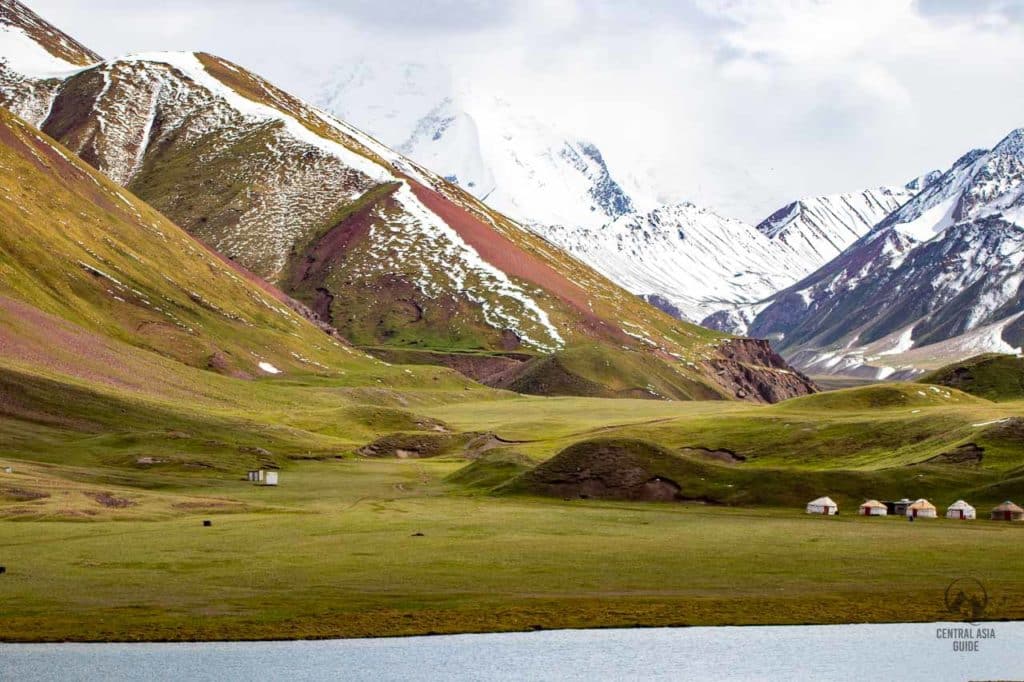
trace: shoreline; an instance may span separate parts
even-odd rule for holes
[[[426,632],[415,634],[374,634],[355,636],[287,637],[220,639],[38,639],[31,640],[10,639],[0,634],[0,646],[66,644],[70,645],[183,644],[219,644],[347,641],[429,639],[468,636],[595,631],[681,630],[705,629],[747,629],[756,630],[768,628],[829,628],[853,626],[927,625],[973,627],[1003,623],[1024,623],[1024,618],[999,618],[973,621],[941,620],[914,620],[827,622],[720,624],[628,625],[586,625],[578,627],[564,627],[517,629],[475,630],[444,632]]]

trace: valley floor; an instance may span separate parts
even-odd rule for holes
[[[350,637],[612,626],[830,623],[950,620],[943,595],[952,580],[966,575],[980,579],[990,595],[985,619],[1024,619],[1024,527],[987,521],[922,520],[911,524],[900,518],[809,517],[799,508],[732,508],[673,503],[629,503],[482,495],[443,481],[465,460],[343,460],[297,463],[286,468],[277,489],[225,480],[153,491],[163,506],[152,515],[145,498],[129,514],[91,521],[0,521],[0,605],[0,639],[9,641],[210,640]],[[46,473],[40,466],[17,461],[18,471],[3,478],[8,487]],[[168,498],[177,513],[163,514]]]

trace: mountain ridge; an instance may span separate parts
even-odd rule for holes
[[[952,360],[987,351],[1016,352],[1024,344],[1019,321],[1022,308],[1020,265],[1024,256],[1024,226],[1021,191],[1024,180],[1024,131],[1014,130],[990,150],[972,150],[955,161],[950,168],[831,263],[767,301],[751,325],[751,332],[780,340],[783,350],[802,367],[825,372],[859,372],[871,376],[912,375]]]
[[[708,363],[728,360],[718,349],[745,342],[669,319],[457,187],[354,128],[306,104],[239,66],[205,53],[155,53],[107,60],[53,80],[41,128],[216,250],[293,295],[357,345],[469,351],[524,351],[553,354],[582,345],[598,344],[611,362],[621,354],[649,355],[675,379],[650,396],[689,397],[697,385],[701,395],[734,396],[737,365],[716,369]],[[764,355],[763,379],[801,391],[814,390],[809,382],[776,372],[775,359]],[[23,88],[0,88],[3,103],[22,113],[32,108]]]

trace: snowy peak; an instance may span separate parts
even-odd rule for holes
[[[533,225],[534,229],[635,293],[707,326],[735,333],[746,333],[746,324],[763,304],[759,303],[830,261],[915,194],[914,188],[935,180],[935,174],[926,174],[902,187],[872,189],[859,192],[807,198],[782,207],[756,227],[718,215],[715,211],[686,202],[658,207],[647,212],[629,212],[599,228],[564,225]]]
[[[618,183],[612,178],[601,152],[593,143],[582,141],[572,143],[566,142],[561,151],[561,156],[592,183],[587,192],[595,204],[590,209],[606,216],[614,218],[630,213],[633,209],[633,202]]]
[[[1024,155],[1024,128],[1018,128],[1012,131],[995,146],[992,151],[994,154],[1016,156],[1020,156]]]
[[[860,192],[805,198],[781,208],[757,226],[757,229],[771,238],[785,238],[793,236],[795,232],[812,231],[827,239],[839,238],[842,248],[853,242],[844,240],[842,233],[847,232],[858,237],[912,196],[910,189],[881,187]]]
[[[458,79],[444,66],[417,64],[384,64],[361,61],[349,72],[335,75],[322,86],[316,101],[321,107],[365,129],[391,147],[432,170],[506,214],[523,222],[574,225],[596,228],[632,210],[638,201],[623,189],[596,144],[552,127],[547,122],[521,111],[502,98],[481,93],[469,82]]]
[[[915,195],[933,185],[944,173],[940,170],[934,170],[913,179],[904,185],[905,189]]]
[[[881,187],[858,192],[806,198],[783,207],[757,226],[761,233],[786,245],[804,265],[801,274],[807,274],[831,260],[914,195],[914,187],[925,184],[927,176],[923,176],[900,188]]]
[[[783,245],[779,247],[768,237],[744,222],[723,217],[711,210],[685,202],[659,207],[647,213],[628,213],[599,228],[534,225],[534,229],[628,289],[648,300],[657,301],[662,309],[670,309],[690,320],[698,321],[724,306],[760,300],[792,281],[792,273],[801,271],[801,265],[793,253]]]
[[[60,83],[59,79],[101,59],[98,55],[48,23],[16,0],[0,0],[0,105],[38,126],[47,115]]]
[[[1014,222],[1018,220],[1013,210],[1021,204],[1021,184],[1024,179],[1024,128],[1013,131],[990,150],[975,149],[962,156],[945,172],[910,201],[887,218],[879,227],[882,232],[894,230],[918,242],[933,239],[949,227],[958,223],[999,214]]]

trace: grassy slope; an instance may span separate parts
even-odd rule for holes
[[[423,421],[400,407],[494,394],[442,368],[388,366],[331,338],[290,310],[280,293],[229,266],[167,220],[10,115],[0,111],[0,202],[0,346],[0,430],[3,455],[83,466],[131,466],[140,458],[159,460],[160,467],[194,473],[203,468],[222,473],[289,456],[326,456],[348,451],[373,437]],[[260,361],[272,363],[284,373],[271,378],[257,366]],[[269,449],[270,457],[254,454]]]
[[[948,386],[991,400],[1000,401],[1024,399],[1024,359],[1014,355],[992,354],[984,354],[945,366],[921,378],[921,382]]]
[[[225,371],[258,374],[257,361],[266,360],[285,371],[334,373],[373,366],[373,361],[337,343],[290,311],[276,293],[230,267],[153,210],[60,149],[54,143],[6,113],[0,111],[0,191],[8,200],[0,204],[0,217],[5,227],[0,237],[0,295],[23,302],[95,334],[145,349],[196,367],[207,367],[216,354],[222,358]]]
[[[935,502],[948,504],[964,496],[983,506],[1009,497],[1024,498],[1024,433],[1021,428],[1024,405],[1017,403],[996,404],[940,387],[892,384],[860,388],[791,400],[771,407],[716,403],[670,404],[657,408],[640,401],[620,401],[607,407],[606,401],[577,399],[522,399],[509,403],[455,405],[426,411],[454,426],[492,431],[505,442],[503,446],[542,462],[572,445],[596,439],[618,438],[644,442],[684,456],[662,474],[682,484],[689,497],[707,497],[724,503],[781,505],[799,508],[811,497],[828,493],[848,509],[868,497],[933,497]],[[931,459],[970,443],[985,449],[981,465],[927,463]],[[704,450],[732,451],[746,460],[730,466],[701,455]]]

